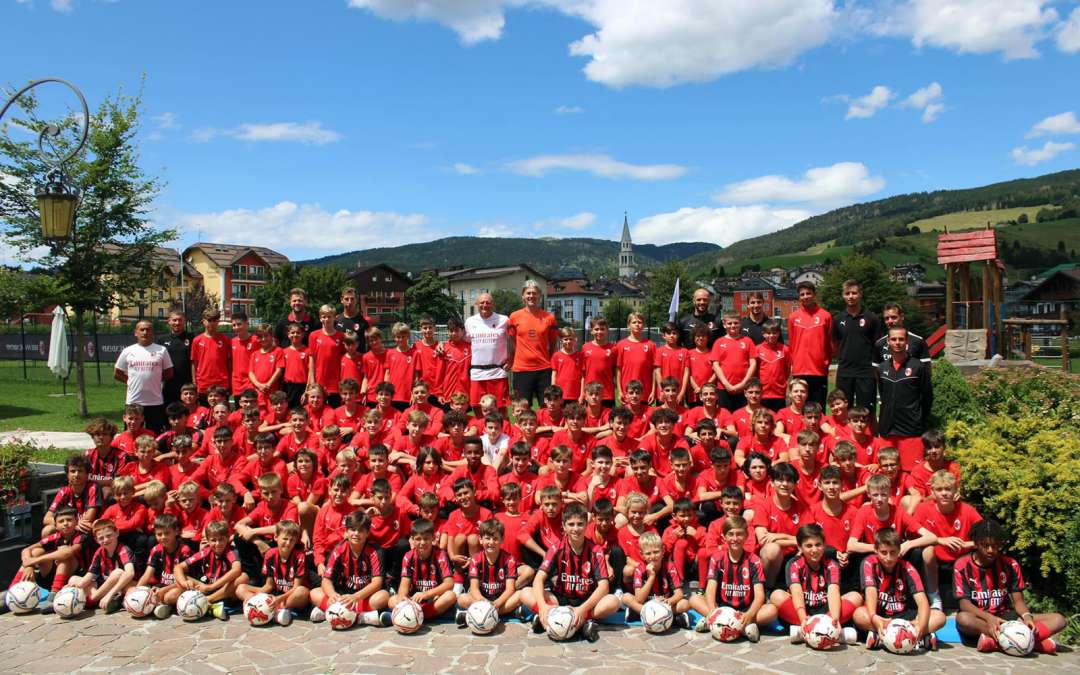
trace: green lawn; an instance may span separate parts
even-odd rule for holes
[[[0,361],[0,431],[23,429],[34,431],[81,431],[88,421],[78,417],[74,370],[69,376],[67,386],[68,396],[62,396],[63,386],[41,361],[28,363],[28,379],[24,379],[21,361]],[[101,364],[101,383],[99,386],[94,363],[87,364],[87,406],[91,417],[103,416],[120,423],[125,393],[124,386],[113,381],[111,364]]]
[[[947,228],[951,231],[956,231],[974,229],[985,227],[987,222],[993,224],[1004,221],[1017,220],[1021,214],[1026,214],[1029,220],[1034,222],[1036,215],[1040,209],[1052,207],[1052,205],[1046,205],[992,210],[955,212],[913,222],[909,227],[919,227],[921,232],[942,231]]]

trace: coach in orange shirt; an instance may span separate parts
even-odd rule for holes
[[[551,384],[551,355],[558,337],[558,327],[555,316],[541,307],[541,289],[536,281],[528,280],[524,283],[522,294],[525,307],[510,314],[508,324],[508,333],[511,339],[513,362],[512,366],[514,397],[542,403],[543,390]]]

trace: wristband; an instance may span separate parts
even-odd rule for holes
[[[1022,614],[1021,613],[1021,618],[1028,617],[1029,617],[1033,618],[1033,614],[1029,611]]]

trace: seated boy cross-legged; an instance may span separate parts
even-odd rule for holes
[[[262,572],[266,582],[260,587],[246,584],[237,585],[236,594],[241,601],[245,601],[259,593],[267,593],[274,597],[272,619],[280,625],[287,626],[292,622],[292,611],[306,609],[310,603],[309,589],[307,588],[308,568],[303,548],[298,546],[301,536],[301,527],[297,522],[290,520],[283,520],[277,523],[275,530],[275,541],[277,545],[265,553]]]
[[[749,526],[745,519],[738,515],[727,515],[722,522],[724,545],[708,562],[707,581],[703,595],[693,595],[690,599],[690,606],[703,615],[694,629],[699,632],[709,632],[707,617],[719,607],[730,607],[742,613],[742,633],[753,643],[760,639],[759,625],[766,625],[775,620],[777,613],[776,606],[765,603],[765,588],[763,563],[758,556],[744,549],[749,533]]]
[[[229,526],[226,521],[217,520],[207,523],[203,534],[205,542],[204,547],[177,565],[174,570],[177,587],[188,590],[197,590],[206,595],[213,616],[224,621],[228,620],[228,614],[224,605],[225,601],[236,598],[236,589],[239,584],[247,582],[248,578],[242,572],[240,560],[236,550],[230,546]]]
[[[401,566],[401,578],[397,594],[390,599],[391,610],[404,599],[411,599],[421,606],[426,621],[442,615],[455,604],[457,597],[453,590],[454,581],[449,561],[444,551],[434,546],[434,526],[432,522],[424,519],[419,519],[413,522],[409,543],[412,548],[404,556]]]
[[[180,594],[185,590],[175,583],[174,568],[193,553],[191,548],[180,539],[180,527],[178,519],[173,514],[165,513],[156,517],[153,524],[153,531],[157,544],[151,548],[146,567],[136,586],[148,586],[154,589],[154,594],[157,601],[154,610],[154,616],[159,619],[166,619],[170,616]]]
[[[481,600],[491,601],[500,616],[514,613],[520,606],[520,593],[517,589],[518,565],[515,557],[502,549],[505,530],[503,524],[495,518],[489,518],[479,523],[479,539],[481,550],[470,558],[469,567],[469,586],[467,591],[458,597],[458,604],[460,608],[455,617],[458,626],[465,626],[465,611],[474,603]]]
[[[313,622],[320,622],[326,619],[325,612],[330,605],[340,601],[351,606],[357,615],[357,622],[374,626],[389,626],[390,615],[384,611],[390,597],[383,587],[384,576],[378,552],[369,544],[370,518],[366,512],[356,511],[343,518],[344,540],[335,546],[327,559],[320,586],[310,592],[311,602],[314,606],[309,619]]]
[[[549,613],[555,606],[569,606],[575,611],[576,624],[587,641],[594,642],[599,638],[596,620],[609,616],[619,608],[619,600],[609,593],[609,576],[603,551],[585,537],[587,511],[582,504],[572,503],[564,507],[562,515],[564,537],[559,544],[549,549],[534,577],[533,586],[522,591],[522,602],[537,612],[533,624],[534,633],[548,629],[547,618]]]
[[[946,617],[940,609],[931,609],[922,581],[913,565],[900,557],[900,537],[894,528],[887,527],[878,531],[874,536],[875,555],[865,558],[862,565],[862,585],[866,604],[856,609],[853,617],[856,626],[868,632],[866,646],[871,649],[880,644],[880,638],[889,622],[894,619],[905,619],[915,626],[917,641],[924,650],[936,649],[936,638],[933,633],[945,625]]]
[[[93,536],[77,531],[78,513],[75,508],[65,506],[58,509],[54,516],[54,531],[44,536],[37,542],[23,549],[21,553],[21,567],[12,580],[12,585],[24,581],[33,581],[43,588],[48,588],[49,592],[41,606],[42,613],[51,613],[54,594],[65,586],[72,575],[82,573],[96,545]],[[8,611],[6,592],[0,594],[0,613]]]
[[[661,536],[654,532],[645,532],[639,539],[639,544],[645,563],[635,569],[633,577],[633,594],[624,594],[621,599],[627,608],[628,619],[631,612],[639,615],[645,603],[652,598],[658,598],[669,605],[676,619],[675,624],[683,628],[690,628],[690,621],[687,611],[691,607],[683,592],[683,577],[673,559],[664,557],[665,550]]]
[[[130,549],[119,543],[119,532],[112,520],[100,519],[93,524],[93,535],[99,547],[95,553],[85,576],[72,576],[67,585],[81,587],[86,594],[87,606],[103,606],[107,614],[121,609],[125,590],[134,581],[135,575],[134,561]]]

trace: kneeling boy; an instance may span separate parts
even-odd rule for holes
[[[86,576],[73,576],[67,585],[81,587],[86,594],[88,606],[103,606],[106,613],[114,613],[122,607],[125,589],[134,581],[135,575],[134,561],[130,549],[119,543],[119,532],[112,520],[100,519],[93,524],[93,535],[99,546],[92,560]]]
[[[623,594],[622,600],[628,611],[628,618],[631,611],[639,615],[645,603],[652,598],[660,599],[669,605],[676,619],[675,624],[683,628],[690,628],[690,621],[687,612],[691,605],[684,595],[682,575],[673,558],[665,559],[663,541],[656,532],[644,532],[639,539],[639,544],[644,563],[635,568],[633,576],[633,594]]]
[[[301,527],[296,521],[282,520],[275,526],[275,541],[278,545],[265,553],[262,572],[265,582],[261,587],[244,584],[237,585],[236,594],[239,599],[246,602],[249,598],[259,593],[269,593],[274,599],[272,619],[282,626],[291,624],[293,616],[291,611],[306,609],[310,603],[309,589],[307,588],[308,570],[305,553],[302,547],[297,546],[301,536]]]
[[[235,599],[238,584],[247,582],[247,578],[242,572],[239,556],[234,548],[230,547],[229,527],[227,522],[220,520],[208,522],[203,533],[204,547],[177,565],[174,570],[177,586],[183,589],[198,590],[204,594],[211,605],[211,612],[214,617],[224,621],[229,619],[224,603],[226,599]]]
[[[383,571],[378,553],[368,542],[370,531],[370,518],[366,513],[358,511],[348,514],[343,520],[344,538],[328,556],[320,587],[311,591],[311,602],[315,607],[311,613],[311,622],[324,621],[326,609],[337,601],[352,605],[357,615],[357,622],[375,626],[387,626],[390,622],[389,614],[383,611],[387,606],[389,595],[383,588]]]
[[[505,529],[503,524],[493,517],[479,522],[479,541],[481,550],[469,560],[469,589],[458,597],[458,605],[461,609],[455,616],[456,622],[460,627],[465,625],[465,611],[474,603],[481,600],[489,600],[501,616],[515,612],[520,606],[520,593],[517,589],[518,564],[514,556],[502,549]]]
[[[724,544],[709,560],[707,570],[707,581],[703,595],[693,595],[690,599],[691,606],[703,616],[694,629],[699,632],[708,632],[707,617],[719,607],[730,607],[742,613],[742,633],[752,642],[758,642],[760,638],[759,625],[771,624],[777,616],[776,606],[765,603],[764,567],[760,557],[744,549],[749,533],[749,525],[743,517],[738,515],[726,515],[721,522]]]
[[[421,605],[426,621],[435,618],[445,613],[455,604],[457,597],[453,590],[454,581],[448,558],[444,550],[434,547],[434,525],[430,520],[419,519],[413,522],[409,540],[411,548],[404,556],[401,566],[401,578],[397,594],[390,599],[390,608],[394,607],[404,599],[408,598]]]

